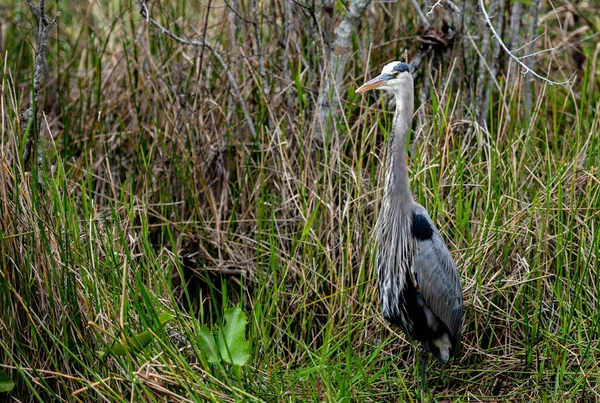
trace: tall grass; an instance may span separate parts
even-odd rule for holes
[[[321,71],[321,35],[331,28],[314,26],[314,8],[295,6],[289,42],[280,45],[273,24],[283,24],[281,7],[262,3],[261,38],[271,92],[265,96],[254,44],[254,25],[232,17],[226,8],[210,9],[207,39],[226,62],[238,86],[240,101],[214,53],[182,45],[143,22],[135,1],[111,0],[102,5],[53,3],[63,13],[48,57],[58,104],[47,87],[44,113],[38,121],[44,143],[43,188],[36,183],[38,165],[22,166],[23,139],[19,137],[18,114],[28,104],[33,56],[31,18],[23,4],[0,2],[2,31],[0,214],[0,369],[16,382],[15,390],[4,396],[15,401],[414,401],[418,375],[413,367],[414,346],[380,318],[376,291],[373,228],[377,216],[392,107],[381,93],[358,97],[353,89],[386,62],[403,57],[403,46],[394,39],[416,34],[414,11],[408,2],[378,4],[355,39],[355,52],[345,83],[342,107],[328,142],[319,147],[313,142],[315,106]],[[467,48],[459,64],[430,54],[417,75],[417,90],[429,81],[421,123],[415,124],[409,164],[413,193],[432,215],[452,251],[463,280],[465,307],[462,356],[445,367],[430,365],[428,381],[433,401],[600,401],[598,218],[600,213],[598,61],[588,40],[582,47],[588,59],[573,86],[551,87],[535,82],[535,105],[530,114],[524,111],[520,87],[501,74],[485,126],[476,123],[468,66],[477,53]],[[248,315],[251,362],[243,368],[207,363],[197,337],[201,325],[222,326],[224,309],[239,304]],[[182,38],[204,25],[207,8],[199,2],[153,3],[150,14]],[[121,356],[98,354],[116,340],[151,328],[156,337],[142,352]],[[577,10],[597,24],[593,3],[584,1]],[[164,311],[176,317],[164,330],[156,323]],[[237,13],[252,20],[250,3],[241,1]],[[250,131],[241,101],[252,117],[255,135]],[[570,68],[567,52],[553,63]],[[417,41],[405,40],[410,54],[418,51]]]

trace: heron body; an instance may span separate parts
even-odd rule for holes
[[[396,99],[396,109],[388,147],[385,176],[385,189],[377,226],[378,243],[377,263],[379,294],[383,317],[389,322],[402,328],[406,334],[423,344],[421,388],[424,388],[425,370],[428,354],[432,353],[440,362],[446,363],[451,354],[456,354],[459,350],[463,303],[461,282],[456,266],[445,243],[424,207],[414,201],[410,188],[406,159],[406,142],[414,110],[414,86],[409,67],[406,63],[392,62],[384,67],[380,75],[359,88],[357,92],[378,88],[393,92]]]

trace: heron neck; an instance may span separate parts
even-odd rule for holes
[[[392,129],[388,146],[386,179],[386,190],[388,197],[394,200],[394,204],[399,208],[409,210],[412,205],[413,199],[409,184],[408,172],[406,162],[406,152],[407,138],[413,115],[414,107],[413,91],[409,89],[405,89],[396,93],[396,110]]]

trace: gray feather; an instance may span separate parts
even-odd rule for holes
[[[417,241],[416,250],[413,265],[413,271],[418,281],[418,286],[422,297],[427,305],[446,326],[453,336],[459,335],[461,329],[463,300],[461,283],[456,266],[446,245],[425,209],[420,204],[414,203],[414,211],[425,216],[433,229],[433,236],[427,240]]]

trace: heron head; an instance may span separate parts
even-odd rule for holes
[[[384,66],[380,75],[367,82],[356,90],[357,93],[362,93],[371,89],[382,89],[394,92],[395,93],[404,88],[410,81],[412,84],[412,77],[410,71],[410,67],[407,63],[395,61]]]

